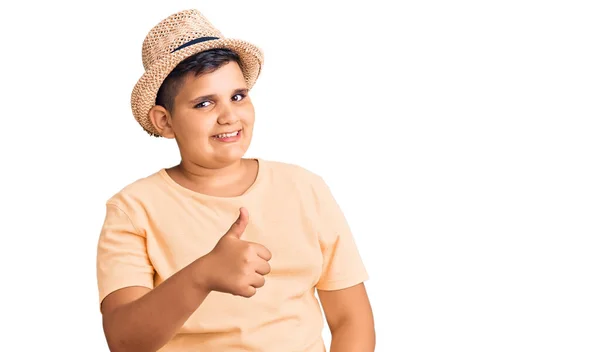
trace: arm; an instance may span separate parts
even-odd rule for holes
[[[207,272],[203,267],[205,259],[198,259],[155,287],[154,282],[154,270],[147,253],[145,233],[134,226],[130,218],[122,209],[127,207],[122,204],[108,203],[106,217],[99,239],[97,259],[97,272],[104,332],[109,349],[114,352],[126,351],[137,352],[156,351],[169,341],[209,293],[199,279],[205,277]]]
[[[374,320],[370,302],[364,284],[363,283],[344,289],[328,291],[318,290],[319,299],[320,299],[332,337],[331,343],[330,352],[363,352],[374,351],[375,347],[375,337]]]
[[[129,352],[146,351],[156,351],[167,343],[195,310],[199,307],[210,292],[197,278],[203,277],[204,266],[202,257],[172,276],[154,289],[139,286],[120,289],[108,295],[103,301],[101,307],[104,331],[110,350],[114,352],[125,351]]]
[[[322,178],[318,178],[314,184],[318,201],[319,217],[319,240],[323,256],[323,269],[322,274],[316,286],[324,313],[332,335],[332,340],[330,352],[363,352],[374,351],[375,339],[373,316],[369,300],[363,282],[368,279],[368,274],[362,260],[348,223],[340,207],[337,203],[331,191]]]
[[[248,211],[240,208],[240,216],[227,232],[217,243],[211,252],[199,258],[173,275],[157,286],[153,285],[153,271],[147,253],[144,237],[138,235],[128,216],[116,207],[112,206],[108,208],[107,218],[99,241],[98,254],[98,278],[104,331],[110,350],[114,352],[139,352],[156,351],[168,343],[187,320],[204,301],[211,290],[246,297],[252,297],[258,288],[263,286],[265,282],[264,276],[270,272],[268,261],[271,257],[270,251],[263,246],[239,239],[248,224]]]

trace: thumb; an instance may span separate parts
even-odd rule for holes
[[[240,207],[240,214],[236,221],[235,221],[225,235],[226,236],[233,236],[239,239],[245,230],[248,223],[249,217],[248,212],[246,208],[242,207],[241,209]]]

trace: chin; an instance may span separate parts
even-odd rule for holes
[[[230,151],[217,156],[215,156],[215,160],[221,163],[229,164],[233,163],[242,159],[246,153],[246,150],[232,150]]]

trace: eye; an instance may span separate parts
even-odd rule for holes
[[[196,108],[203,108],[207,107],[210,103],[210,101],[205,101],[201,102],[194,107]]]
[[[237,94],[233,96],[232,100],[236,101],[240,101],[244,99],[247,96],[243,94]]]

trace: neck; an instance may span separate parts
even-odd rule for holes
[[[225,189],[230,189],[235,185],[240,184],[248,174],[249,166],[248,160],[241,159],[227,165],[221,165],[217,167],[211,167],[183,161],[178,165],[170,170],[171,177],[184,186],[195,191],[208,194],[219,193]]]
[[[183,161],[175,167],[186,179],[192,180],[196,180],[200,182],[205,182],[225,178],[234,177],[244,170],[246,166],[244,159],[240,159],[229,164],[211,165],[202,165],[187,161]]]

